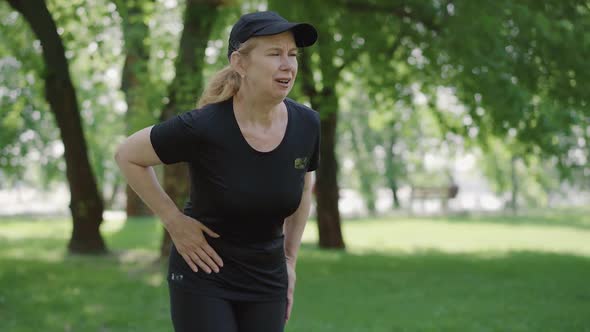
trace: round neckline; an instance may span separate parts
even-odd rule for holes
[[[276,151],[279,150],[284,143],[286,139],[290,129],[292,120],[291,117],[291,110],[289,104],[285,98],[282,102],[285,105],[287,113],[287,124],[283,135],[278,145],[271,150],[267,151],[261,151],[254,148],[247,140],[244,136],[242,131],[237,120],[233,104],[233,97],[230,100],[230,106],[232,121],[236,130],[242,141],[252,152],[263,155],[271,154]]]

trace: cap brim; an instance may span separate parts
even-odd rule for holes
[[[317,30],[311,24],[305,23],[298,23],[283,22],[279,23],[274,23],[259,30],[252,34],[252,36],[260,36],[273,35],[281,33],[287,31],[292,31],[294,36],[297,47],[305,47],[313,45],[317,41],[318,35]]]

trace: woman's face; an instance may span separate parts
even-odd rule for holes
[[[243,67],[245,76],[242,84],[245,84],[247,90],[264,97],[265,99],[269,97],[273,99],[280,100],[284,99],[292,89],[297,73],[298,67],[297,54],[298,50],[291,32],[288,31],[283,33],[274,35],[256,37],[255,46],[247,57],[245,57]]]

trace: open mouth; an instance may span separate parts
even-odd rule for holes
[[[288,86],[291,80],[292,79],[276,79],[275,81],[279,83],[280,85],[284,86]]]

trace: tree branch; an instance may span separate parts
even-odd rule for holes
[[[402,5],[394,6],[396,5],[374,4],[353,0],[341,0],[342,5],[346,8],[357,13],[387,13],[400,18],[408,18],[413,21],[423,23],[429,30],[437,32],[441,30],[441,25],[434,21],[436,17],[433,15],[430,17],[421,17],[414,12],[415,11],[408,10],[408,6]]]

